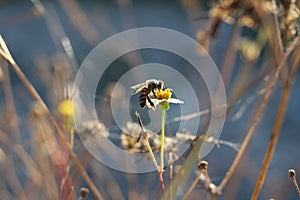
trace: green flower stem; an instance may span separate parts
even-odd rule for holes
[[[165,109],[161,109],[162,118],[161,120],[162,124],[160,125],[162,125],[161,134],[161,144],[160,159],[160,168],[161,172],[163,172],[164,164],[164,151],[165,141],[164,143],[165,139],[165,131],[164,127],[165,121],[165,114],[166,110]]]
[[[161,111],[162,117],[161,121],[162,121],[161,127],[162,125],[161,134],[161,143],[160,160],[160,170],[161,174],[163,173],[164,163],[164,155],[165,139],[165,114],[166,112],[169,108],[169,102],[165,101],[163,101],[159,103],[159,108]]]

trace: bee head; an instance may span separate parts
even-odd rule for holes
[[[157,82],[155,81],[151,81],[153,80],[149,81],[147,86],[150,91],[151,89],[151,91],[156,89],[157,87]]]

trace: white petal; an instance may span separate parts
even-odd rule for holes
[[[178,99],[172,98],[171,98],[167,100],[168,102],[176,104],[183,104],[184,102]]]
[[[154,104],[156,107],[162,100],[155,99],[151,99],[151,100]]]

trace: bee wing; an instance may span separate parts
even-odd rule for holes
[[[143,88],[144,87],[146,86],[146,83],[142,83],[138,84],[130,87],[135,91],[133,93],[135,94],[141,91]]]

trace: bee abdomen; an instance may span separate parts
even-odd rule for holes
[[[140,105],[143,109],[146,105],[147,99],[148,99],[148,95],[150,92],[148,88],[144,87],[140,92],[139,100],[140,104]]]
[[[146,106],[147,96],[140,96],[139,98],[140,106],[143,108]]]

